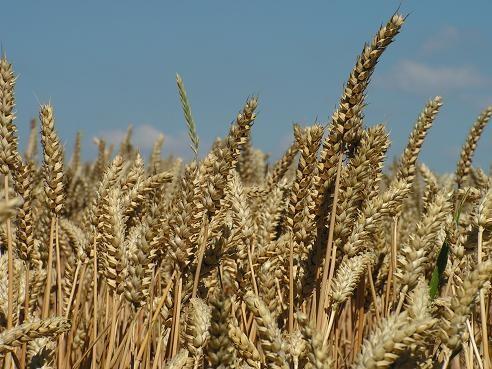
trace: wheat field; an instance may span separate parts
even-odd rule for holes
[[[385,163],[390,140],[384,125],[366,126],[364,120],[365,92],[379,58],[401,30],[406,17],[395,13],[363,49],[346,83],[337,108],[328,123],[293,127],[293,142],[277,163],[269,163],[265,154],[252,146],[251,133],[258,104],[257,96],[248,99],[232,124],[226,137],[216,140],[206,155],[199,157],[200,142],[183,80],[177,75],[177,85],[194,157],[190,162],[160,156],[165,139],[159,136],[146,163],[132,143],[130,129],[118,150],[98,139],[98,156],[94,162],[82,162],[80,134],[69,161],[56,130],[54,108],[49,104],[40,106],[39,128],[34,120],[24,154],[18,151],[14,91],[16,76],[6,56],[0,60],[0,170],[4,179],[0,207],[0,364],[5,369],[124,369],[199,369],[204,368],[301,369],[471,368],[491,369],[489,342],[492,328],[490,282],[492,275],[492,177],[471,163],[478,140],[492,115],[492,107],[485,107],[471,127],[452,175],[436,175],[418,160],[420,149],[442,104],[441,97],[430,98],[417,118],[405,149],[397,161],[386,170]]]

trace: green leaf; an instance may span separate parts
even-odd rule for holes
[[[449,244],[446,238],[442,246],[438,256],[436,264],[432,274],[432,276],[429,287],[430,289],[430,295],[431,299],[435,299],[438,295],[441,286],[442,280],[443,275],[446,268],[448,258],[449,250]]]
[[[429,286],[431,299],[434,299],[438,296],[442,281],[442,278],[447,264],[450,247],[447,235],[445,240],[438,256],[436,264],[432,274],[431,280]],[[463,206],[469,194],[469,188],[465,193],[462,200],[458,205],[456,211],[454,215],[454,220],[458,228],[459,226],[459,222]]]

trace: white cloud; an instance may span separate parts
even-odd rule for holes
[[[259,147],[269,156],[269,160],[272,164],[276,161],[280,159],[285,152],[291,145],[294,141],[294,137],[292,129],[289,129],[278,137],[276,144],[265,147],[262,145]]]
[[[164,139],[163,152],[166,154],[171,154],[180,157],[184,159],[190,159],[193,155],[192,149],[190,147],[190,140],[187,132],[183,131],[176,135],[164,135]],[[203,143],[204,142],[200,141],[200,146],[203,151]]]
[[[110,129],[112,130],[107,130],[99,132],[96,136],[97,137],[103,139],[107,144],[116,146],[120,144],[120,143],[123,139],[126,133],[126,131],[121,129]]]
[[[448,49],[452,47],[458,43],[461,39],[461,35],[457,28],[451,26],[447,26],[442,28],[432,35],[423,43],[422,48],[423,52],[431,53]]]
[[[427,94],[436,93],[441,93],[452,90],[458,90],[482,85],[491,82],[489,78],[483,75],[475,68],[471,66],[432,66],[414,61],[410,60],[404,60],[399,63],[389,72],[380,79],[386,87],[399,89],[405,91],[419,93],[423,92]]]
[[[143,153],[148,153],[152,148],[156,140],[162,132],[150,124],[133,125],[132,138],[132,143]],[[167,154],[171,154],[185,158],[191,157],[191,150],[189,147],[189,140],[186,132],[182,131],[176,135],[169,135],[164,133],[164,140],[163,151]],[[128,130],[121,128],[102,131],[96,136],[105,140],[109,144],[113,144],[116,150],[118,149],[121,142],[124,138]]]
[[[159,136],[163,133],[151,125],[145,124],[134,127],[133,132],[133,141],[136,145],[142,149],[151,149],[154,143]]]
[[[161,132],[154,127],[150,125],[146,124],[139,125],[133,126],[132,139],[133,144],[134,144],[142,150],[146,150],[151,149],[155,141]],[[106,130],[99,133],[98,136],[105,140],[109,144],[113,144],[117,148],[126,135],[127,131],[128,130],[119,128],[117,129]]]

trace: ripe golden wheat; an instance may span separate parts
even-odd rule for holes
[[[491,106],[481,113],[465,141],[454,176],[439,176],[417,161],[422,144],[442,105],[441,97],[431,98],[418,116],[403,154],[391,169],[383,171],[390,136],[383,125],[364,126],[365,92],[378,60],[400,31],[406,18],[396,13],[363,48],[345,86],[339,105],[327,125],[293,126],[294,141],[279,161],[270,166],[266,155],[251,145],[251,130],[256,117],[257,97],[248,99],[224,138],[217,140],[205,156],[199,159],[200,142],[182,77],[177,76],[177,85],[194,155],[190,162],[160,156],[165,138],[158,137],[147,165],[131,141],[131,128],[116,153],[101,139],[96,140],[99,155],[93,163],[82,163],[80,134],[70,161],[66,161],[51,105],[40,106],[42,161],[38,163],[38,131],[34,120],[24,155],[19,153],[14,114],[15,74],[5,56],[0,60],[0,171],[4,179],[3,198],[0,202],[0,359],[2,368],[117,369],[148,369],[255,368],[290,369],[476,368],[491,369],[489,346],[492,324],[490,313],[490,281],[492,277],[492,177],[471,165],[478,138],[492,115]]]

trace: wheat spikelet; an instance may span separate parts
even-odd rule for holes
[[[53,110],[52,105],[42,105],[40,110],[41,130],[41,140],[43,145],[44,157],[44,169],[46,186],[45,189],[49,205],[54,215],[59,215],[62,209],[64,200],[63,171],[63,148],[55,130]]]
[[[475,218],[474,222],[479,226],[484,227],[489,227],[492,223],[492,189],[488,189],[490,190],[486,191],[479,203],[476,210]]]
[[[23,199],[23,203],[19,208],[19,213],[17,219],[18,222],[16,232],[16,239],[17,237],[16,247],[20,258],[26,261],[36,261],[33,256],[34,248],[34,216],[33,212],[34,188],[34,168],[31,162],[24,163],[19,159],[17,169],[15,172],[14,188],[18,195]]]
[[[363,369],[390,368],[395,361],[407,351],[412,350],[420,339],[419,335],[429,329],[434,324],[433,320],[429,318],[422,321],[410,321],[406,312],[396,315],[392,315],[385,319],[364,344],[361,353],[356,360],[354,368],[359,369]]]
[[[281,307],[280,301],[278,299],[277,288],[275,279],[278,275],[279,268],[278,266],[279,260],[275,258],[269,258],[262,264],[259,270],[258,276],[259,282],[259,290],[262,297],[269,310],[274,317],[278,315],[280,311]]]
[[[287,186],[285,181],[274,188],[260,205],[256,212],[257,216],[255,225],[258,229],[257,242],[260,246],[269,244],[271,242],[276,238],[277,228],[279,227],[282,214],[284,210],[284,204],[286,204]],[[261,194],[259,202],[263,196]]]
[[[455,178],[455,179],[459,189],[463,186],[470,171],[472,159],[474,153],[479,139],[484,129],[492,116],[492,107],[488,107],[482,111],[471,128],[466,140],[462,148],[459,161],[458,161]]]
[[[204,205],[209,215],[213,215],[217,211],[220,206],[220,200],[223,198],[226,185],[231,169],[236,167],[240,153],[241,146],[245,143],[252,125],[256,117],[255,111],[258,104],[258,98],[254,97],[247,100],[241,112],[236,118],[235,122],[231,127],[225,142],[218,144],[206,157],[200,167],[201,178],[200,185],[202,189]]]
[[[183,111],[187,125],[188,129],[188,134],[190,139],[192,143],[191,147],[196,157],[198,155],[199,145],[199,139],[198,135],[196,131],[196,125],[192,115],[191,108],[184,85],[182,78],[177,73],[176,80],[180,97],[181,102]]]
[[[331,293],[331,297],[334,309],[339,305],[343,303],[351,296],[357,285],[367,269],[368,265],[374,261],[374,255],[369,252],[344,260],[340,266],[334,279]]]
[[[353,220],[357,215],[357,211],[366,200],[371,197],[372,191],[378,192],[376,179],[385,155],[386,151],[389,146],[389,139],[384,127],[379,125],[362,132],[361,141],[359,146],[342,174],[340,196],[334,232],[334,237],[339,244],[344,241],[350,233]]]
[[[73,249],[73,252],[81,262],[85,262],[90,256],[91,252],[91,247],[87,236],[82,229],[73,222],[67,219],[60,219],[60,227],[62,231],[67,237]]]
[[[491,182],[489,176],[480,168],[471,168],[470,173],[470,179],[472,183],[472,186],[480,190],[486,190],[490,188]]]
[[[152,149],[149,162],[150,174],[155,174],[161,171],[161,161],[162,161],[161,157],[161,153],[164,142],[164,135],[160,134],[156,139],[152,148]]]
[[[106,156],[106,143],[103,139],[95,138],[93,142],[97,145],[98,151],[97,159],[95,161],[92,165],[91,175],[91,179],[95,182],[100,179],[103,175],[106,169],[107,162],[106,161],[107,157]]]
[[[122,158],[127,159],[132,159],[132,154],[134,151],[134,147],[132,143],[133,127],[132,125],[129,125],[126,133],[120,144],[119,154]]]
[[[318,184],[318,180],[316,164],[316,156],[321,140],[323,133],[323,128],[317,124],[304,130],[299,127],[295,128],[297,146],[300,153],[300,157],[296,174],[296,178],[292,186],[290,194],[289,212],[287,218],[287,228],[293,232],[295,245],[302,249],[308,247],[314,235],[314,200],[317,195],[316,189]]]
[[[354,256],[361,251],[364,242],[369,236],[375,232],[379,224],[383,221],[384,217],[397,213],[405,196],[409,190],[410,186],[405,180],[399,180],[380,195],[372,199],[365,204],[364,208],[355,223],[351,235],[348,237],[347,242],[343,247],[344,252],[350,256]]]
[[[211,309],[204,301],[198,298],[192,298],[190,301],[188,312],[187,322],[185,331],[183,335],[184,345],[192,357],[193,361],[193,368],[200,368],[203,362],[203,350],[207,343],[209,336],[209,331],[211,316]]]
[[[122,191],[129,191],[134,188],[137,183],[145,178],[145,164],[143,159],[139,152],[137,152],[135,157],[133,161],[131,162],[130,167],[125,177],[122,181],[121,185]]]
[[[419,116],[415,125],[403,154],[399,161],[397,177],[399,179],[405,179],[408,181],[412,181],[415,174],[415,164],[427,133],[431,126],[442,104],[442,98],[438,96],[429,101]]]
[[[153,251],[145,238],[147,228],[145,224],[141,224],[132,228],[123,246],[125,250],[124,285],[125,290],[124,295],[127,300],[136,306],[142,306],[150,294],[150,290],[152,279],[152,273],[154,269],[154,261],[156,257],[154,249]]]
[[[490,280],[492,271],[492,261],[487,261],[477,266],[464,281],[462,286],[458,290],[456,294],[452,299],[450,309],[444,311],[444,318],[441,322],[441,337],[446,347],[453,351],[459,348],[462,342],[462,337],[465,332],[465,325],[466,319],[470,316],[472,305],[478,292],[486,282]]]
[[[56,343],[50,338],[41,337],[33,340],[28,343],[27,355],[29,360],[29,369],[49,369],[53,368],[55,356]]]
[[[102,204],[112,187],[119,183],[122,170],[123,160],[121,156],[117,155],[113,160],[110,166],[105,171],[103,177],[98,186],[96,195],[92,200],[91,204],[84,215],[86,219],[85,222],[89,223],[93,228],[94,235],[99,241],[102,237],[102,231],[96,232],[98,228],[102,227],[102,218],[104,215],[102,209],[103,208]]]
[[[169,221],[169,225],[172,231],[169,236],[169,253],[175,261],[177,266],[183,270],[189,262],[189,257],[196,248],[196,242],[198,238],[201,223],[203,219],[203,215],[204,209],[202,205],[202,195],[200,191],[200,182],[199,169],[194,161],[185,169],[185,173],[181,181],[179,194],[172,206],[172,212],[173,216]]]
[[[12,350],[16,347],[40,337],[54,337],[66,331],[70,328],[70,322],[64,318],[56,317],[42,320],[25,323],[0,333],[0,353],[4,353]]]
[[[235,167],[240,154],[241,149],[247,140],[248,135],[249,136],[251,127],[256,117],[255,111],[258,104],[258,100],[255,96],[247,100],[241,112],[237,115],[235,123],[231,127],[227,141],[224,143],[229,152],[231,169]]]
[[[298,369],[300,364],[302,366],[304,363],[305,365],[308,348],[308,342],[304,338],[304,336],[299,328],[290,334],[286,338],[286,343],[287,347],[286,350],[290,356],[290,360],[294,369]],[[300,318],[298,313],[297,319],[299,322],[303,319]]]
[[[248,186],[252,185],[254,182],[255,171],[257,170],[256,164],[253,160],[253,149],[251,139],[251,132],[245,137],[244,143],[241,148],[236,169],[243,183]]]
[[[12,279],[13,283],[12,296],[14,303],[12,313],[12,320],[15,324],[17,322],[21,307],[24,301],[25,293],[25,268],[21,260],[14,258],[13,263],[13,270]],[[5,321],[8,316],[8,304],[7,306],[8,298],[8,259],[6,254],[0,256],[0,326],[4,325],[1,321]]]
[[[270,312],[264,303],[256,296],[253,293],[249,292],[245,295],[244,300],[248,308],[253,312],[258,328],[258,333],[262,349],[264,350],[266,364],[273,368],[287,368],[288,366],[283,348],[280,332],[273,319]]]
[[[14,198],[9,200],[0,202],[0,222],[4,222],[8,219],[15,215],[18,210],[19,206],[22,204],[22,200],[19,198]]]
[[[33,274],[31,270],[30,290],[29,307],[29,315],[32,316],[36,314],[38,307],[39,298],[41,294],[44,289],[44,285],[46,281],[46,269],[35,269]]]
[[[168,369],[181,369],[185,368],[187,363],[188,357],[189,354],[187,350],[183,349],[179,351],[179,352],[175,357],[166,364],[165,368]]]
[[[232,343],[238,352],[241,358],[247,362],[250,367],[255,368],[260,368],[261,355],[253,343],[249,340],[248,336],[241,331],[241,329],[231,324],[230,323],[228,333]]]
[[[235,352],[233,347],[231,344],[228,330],[232,308],[232,302],[230,298],[221,291],[213,290],[209,299],[209,303],[212,307],[211,312],[211,319],[209,331],[210,333],[210,337],[207,349],[207,356],[210,363],[213,367],[226,367],[232,364],[235,359]]]
[[[25,154],[24,154],[26,161],[30,162],[34,162],[36,159],[37,153],[38,137],[37,124],[36,119],[32,119],[30,123],[30,134],[29,132],[28,142],[26,146]]]
[[[112,289],[118,289],[123,279],[122,272],[124,268],[123,248],[125,229],[125,221],[121,201],[121,191],[119,186],[115,186],[107,193],[107,197],[102,199],[101,208],[102,208],[99,226],[99,231],[102,237],[101,250],[105,276],[108,284]]]
[[[289,146],[289,147],[279,160],[274,164],[266,179],[266,188],[271,189],[280,182],[280,181],[284,176],[287,171],[292,164],[294,159],[298,152],[298,148],[296,142],[295,142]]]
[[[358,139],[361,127],[361,113],[364,103],[364,94],[371,76],[380,56],[393,39],[399,32],[404,22],[404,17],[396,13],[386,25],[382,26],[370,44],[366,45],[358,58],[355,66],[350,75],[346,85],[338,107],[334,113],[331,120],[328,137],[323,141],[323,148],[320,155],[320,170],[323,186],[325,190],[334,182],[334,175],[339,157],[343,152],[346,143],[351,143]]]
[[[332,125],[350,139],[354,139],[350,136],[356,136],[355,132],[351,132],[358,128],[351,119],[358,116],[363,102],[365,90],[379,58],[386,48],[392,41],[394,37],[398,34],[405,18],[396,13],[388,22],[385,26],[381,27],[378,32],[374,37],[370,44],[366,45],[358,58],[355,66],[350,75],[346,85],[338,108],[332,118]],[[340,131],[338,127],[342,127],[343,131]]]
[[[231,218],[233,231],[232,233],[237,255],[236,265],[237,264],[237,271],[236,276],[242,289],[253,288],[256,290],[256,281],[252,281],[254,273],[248,280],[245,273],[251,273],[249,262],[249,257],[255,245],[255,226],[252,217],[252,212],[247,200],[244,188],[237,173],[233,173],[231,176],[225,201],[225,207],[229,208],[232,212]],[[251,262],[254,263],[254,258]]]
[[[438,193],[433,200],[427,207],[427,211],[417,225],[416,233],[410,236],[409,243],[403,246],[398,260],[400,267],[396,275],[402,285],[402,288],[410,290],[416,286],[419,276],[425,273],[427,264],[433,263],[432,256],[436,253],[438,236],[450,214],[451,208],[448,195],[443,193]]]
[[[15,102],[14,92],[15,82],[16,79],[13,72],[12,66],[8,61],[4,55],[0,59],[0,170],[3,175],[8,175],[9,171],[15,167],[17,148],[17,139],[16,134],[17,130],[13,122],[15,118],[14,110]]]
[[[437,193],[439,189],[438,181],[436,177],[432,172],[425,164],[421,164],[419,167],[421,175],[425,183],[425,189],[423,194],[422,199],[424,206],[424,211],[426,210],[426,206],[432,202],[434,197]]]
[[[127,192],[122,206],[124,209],[126,215],[131,215],[144,201],[147,197],[148,194],[162,187],[166,183],[170,182],[173,178],[173,174],[169,172],[161,172],[142,180],[141,177],[132,185],[125,183],[127,188],[131,187],[131,189]]]
[[[307,357],[309,362],[314,368],[319,369],[327,369],[331,368],[331,360],[327,348],[323,346],[323,338],[320,334],[315,328],[311,326],[307,318],[301,314],[298,314],[298,319],[301,326],[302,335],[307,342],[308,351]]]
[[[70,164],[70,169],[73,173],[77,172],[81,164],[81,143],[82,137],[80,132],[77,132],[74,145],[73,152]]]

